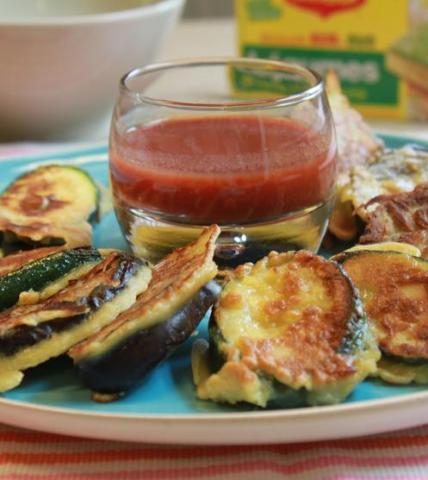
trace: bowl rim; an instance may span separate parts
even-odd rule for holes
[[[95,24],[112,23],[130,20],[147,15],[149,16],[182,7],[186,0],[155,0],[155,3],[144,4],[135,8],[131,8],[109,12],[89,14],[85,14],[65,16],[40,17],[36,18],[30,17],[13,18],[0,20],[0,27],[26,27],[33,26],[50,27],[74,25],[86,25]]]

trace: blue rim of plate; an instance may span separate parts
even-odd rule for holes
[[[89,396],[89,391],[81,387],[74,375],[71,364],[57,358],[31,371],[20,387],[4,394],[0,398],[0,404],[20,407],[37,411],[55,412],[67,415],[78,415],[117,418],[135,418],[149,420],[171,419],[175,421],[222,420],[253,418],[270,418],[296,416],[328,415],[334,412],[352,412],[364,409],[376,409],[405,402],[410,403],[428,400],[428,387],[415,385],[409,386],[389,386],[376,380],[367,380],[358,386],[350,398],[344,403],[330,406],[264,410],[252,408],[221,406],[195,399],[194,389],[191,383],[189,352],[191,342],[188,341],[179,351],[177,356],[171,358],[149,375],[148,384],[145,382],[127,397],[108,405],[114,408],[92,402]],[[0,159],[3,174],[0,183],[0,190],[4,188],[13,178],[35,164],[59,162],[77,164],[91,172],[97,181],[102,181],[106,187],[108,181],[107,166],[108,152],[106,146],[86,147],[42,154]],[[185,394],[190,402],[190,406],[182,405],[178,411],[138,411],[139,397],[143,399],[144,408],[153,407],[159,401],[144,403],[147,397],[156,396],[157,389],[150,385],[153,380],[160,379],[169,373],[167,367],[176,364],[187,370]],[[428,148],[428,143],[417,139],[388,135],[380,135],[388,147],[395,148],[407,144],[418,145]],[[173,402],[178,393],[173,380],[165,386],[161,386],[162,395],[171,396]],[[116,223],[114,245],[110,243],[96,246],[126,246]],[[60,399],[50,398],[48,402],[46,397],[57,388],[58,378],[65,379],[65,385],[60,384]],[[61,403],[61,395],[75,395],[78,391],[78,403],[71,401]],[[110,233],[115,222],[112,212],[106,227]],[[9,176],[5,173],[5,167],[9,162]],[[100,243],[97,237],[95,228],[95,244]],[[192,409],[192,404],[198,404],[197,410]],[[134,402],[129,408],[129,398]],[[103,172],[101,180],[98,172]],[[168,401],[163,408],[168,408]]]

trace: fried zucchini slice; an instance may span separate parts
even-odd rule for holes
[[[3,193],[0,197],[0,246],[6,254],[15,251],[43,246],[58,245],[66,245],[70,248],[91,245],[92,230],[88,220],[97,216],[98,204],[98,191],[96,185],[87,173],[76,167],[68,166],[50,165],[38,168],[17,178]]]
[[[101,256],[96,249],[85,249],[63,250],[57,247],[37,249],[6,257],[0,260],[0,311],[13,306],[20,300],[26,303],[36,303],[55,293],[67,285],[70,280],[77,278],[85,273],[101,260]]]
[[[72,346],[95,332],[113,320],[117,315],[131,306],[139,294],[146,289],[151,276],[147,263],[129,255],[117,252],[113,252],[92,268],[87,274],[72,282],[65,288],[44,301],[33,305],[17,306],[0,313],[0,388],[7,389],[17,386],[22,378],[22,370],[35,366],[53,357],[63,354]]]
[[[246,264],[235,270],[231,279],[224,288],[211,318],[210,329],[210,346],[208,362],[212,373],[208,376],[203,374],[203,367],[194,377],[198,378],[197,391],[199,398],[228,403],[248,402],[263,407],[268,406],[293,407],[297,406],[338,403],[347,397],[358,383],[375,370],[379,354],[370,332],[359,298],[350,281],[337,264],[305,251],[278,254],[274,252],[255,264]]]
[[[409,383],[413,381],[428,384],[428,264],[426,260],[403,253],[371,250],[347,252],[336,257],[348,274],[359,291],[376,339],[382,354],[378,367],[378,375],[387,382],[398,383]]]
[[[96,393],[93,398],[102,401],[112,400],[125,393],[142,380],[147,373],[168,356],[191,335],[210,307],[215,301],[218,290],[213,284],[207,285],[216,275],[217,268],[213,260],[216,239],[221,229],[214,225],[204,231],[196,241],[171,253],[154,267],[151,281],[147,290],[140,295],[133,306],[119,315],[117,319],[83,342],[75,346],[69,353],[77,366],[81,378],[84,384]]]

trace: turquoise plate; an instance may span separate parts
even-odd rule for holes
[[[391,386],[375,380],[368,380],[359,385],[344,404],[328,407],[263,411],[243,407],[235,408],[198,400],[192,383],[189,353],[194,337],[177,351],[175,355],[150,374],[141,386],[124,398],[109,404],[93,403],[90,399],[90,392],[80,385],[70,360],[64,358],[56,359],[27,372],[21,386],[4,394],[0,401],[0,420],[8,423],[67,434],[126,440],[186,443],[262,443],[280,441],[313,440],[382,431],[428,421],[428,416],[417,414],[418,408],[428,404],[428,391],[422,386]],[[20,174],[44,163],[60,163],[77,165],[86,170],[102,185],[108,186],[107,147],[95,147],[82,150],[41,156],[0,160],[0,190]],[[113,213],[109,212],[95,228],[94,241],[97,247],[127,248]],[[387,146],[396,147],[416,142],[412,139],[384,136]],[[394,414],[402,410],[403,402],[413,404],[413,415]],[[199,330],[199,337],[206,337],[206,323]]]

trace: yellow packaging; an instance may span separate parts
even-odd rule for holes
[[[236,0],[239,37],[239,50],[241,55],[254,57],[297,62],[308,66],[323,74],[330,68],[334,69],[340,77],[344,90],[354,105],[367,117],[395,119],[411,118],[428,119],[428,0]],[[235,84],[236,88],[245,91],[246,85]]]

